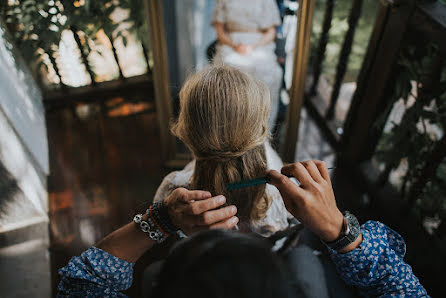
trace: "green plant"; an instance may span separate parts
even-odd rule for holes
[[[149,52],[149,48],[148,29],[146,20],[145,9],[143,1],[139,0],[121,0],[120,3],[121,7],[129,10],[129,15],[126,21],[133,24],[130,28],[130,33],[134,33],[140,41],[142,49],[147,65],[147,72],[150,73]]]
[[[400,122],[390,122],[391,129],[386,131],[381,139],[377,149],[376,156],[379,161],[385,164],[386,168],[380,180],[386,180],[390,172],[399,167],[402,162],[406,164],[406,170],[399,184],[401,195],[417,213],[421,220],[427,217],[435,218],[441,221],[442,225],[435,231],[440,235],[445,235],[444,227],[446,219],[446,66],[435,45],[427,43],[417,36],[413,37],[408,36],[399,56],[395,72],[395,80],[392,84],[391,100],[386,113],[377,122],[377,127],[382,127],[390,111],[400,99],[404,104],[405,110]]]
[[[109,40],[111,45],[113,54],[119,73],[119,78],[124,78],[117,51],[114,44],[116,38],[123,35],[121,30],[119,30],[119,23],[114,22],[111,17],[112,13],[120,6],[120,2],[111,0],[93,1],[87,1],[82,5],[75,5],[76,1],[68,0],[62,0],[63,3],[70,20],[71,25],[70,26],[74,34],[80,31],[84,32],[86,37],[94,40],[98,32],[102,29]],[[81,46],[85,46],[87,50],[87,55],[92,51],[89,45],[88,40]],[[124,45],[126,45],[126,39],[124,39]]]
[[[17,45],[20,49],[24,58],[27,63],[37,66],[37,68],[44,67],[48,67],[44,60],[49,60],[50,64],[59,78],[61,84],[63,87],[63,81],[61,76],[54,56],[58,49],[58,45],[66,19],[61,13],[60,7],[53,1],[44,2],[32,0],[25,0],[27,1],[15,2],[10,5],[2,5],[1,12],[6,21],[7,26],[12,32]]]
[[[95,85],[95,74],[89,63],[90,54],[94,51],[101,55],[97,47],[90,47],[96,40],[97,33],[102,30],[109,39],[113,55],[119,71],[119,77],[124,78],[115,42],[117,38],[121,38],[126,47],[128,34],[133,34],[141,40],[144,57],[148,61],[148,53],[147,30],[144,12],[143,2],[139,0],[58,0],[41,1],[35,0],[17,0],[12,4],[0,1],[0,14],[5,20],[28,64],[40,67],[52,67],[64,88],[63,80],[58,68],[55,57],[57,53],[62,31],[67,30],[71,31],[80,53],[80,59],[91,79],[91,83]],[[128,18],[117,23],[113,19],[112,14],[119,8],[129,11]],[[131,26],[119,26],[124,22]]]

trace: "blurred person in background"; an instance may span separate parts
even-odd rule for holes
[[[271,108],[268,120],[268,129],[273,132],[275,121],[277,116],[279,103],[279,93],[282,82],[283,71],[277,61],[275,50],[275,46],[276,26],[279,26],[281,22],[279,11],[275,0],[253,0],[249,1],[229,0],[217,0],[212,17],[212,25],[216,27],[218,43],[216,53],[213,60],[213,64],[228,64],[253,75],[258,79],[267,84],[271,94]]]

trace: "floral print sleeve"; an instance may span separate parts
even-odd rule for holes
[[[412,271],[411,267],[403,260],[406,252],[406,248],[404,240],[399,234],[380,222],[368,221],[362,227],[363,240],[359,248],[345,254],[340,254],[330,249],[330,253],[339,273],[346,283],[358,287],[363,295],[367,297],[428,297],[428,294]]]
[[[58,287],[58,297],[127,297],[120,292],[127,289],[132,285],[133,264],[120,259],[96,247],[91,247],[79,256],[73,257],[68,264],[68,265],[59,270],[59,275],[62,275],[62,279]]]
[[[364,296],[383,297],[428,297],[427,292],[413,273],[411,267],[403,261],[406,250],[403,238],[396,232],[379,222],[370,221],[362,226],[363,240],[359,248],[345,254],[339,254],[334,251],[330,251],[333,260],[341,276],[348,284],[358,287]],[[77,257],[73,257],[65,268],[58,270],[62,278],[58,288],[58,297],[126,297],[120,292],[129,288],[132,283],[133,264],[120,259],[96,247],[92,247]]]

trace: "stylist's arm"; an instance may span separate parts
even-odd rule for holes
[[[323,161],[308,161],[304,162],[298,162],[283,167],[280,173],[271,169],[268,174],[272,184],[277,187],[281,194],[287,209],[293,216],[304,224],[309,229],[326,242],[330,242],[337,239],[341,234],[343,227],[344,218],[337,206],[332,186],[327,167]],[[339,252],[347,252],[352,250],[359,246],[362,241],[362,235],[357,239]],[[287,176],[293,176],[300,182],[300,186],[298,186],[290,180]]]
[[[219,209],[215,209],[225,204],[226,200],[224,196],[220,196],[212,197],[210,193],[206,191],[192,191],[182,188],[178,188],[172,192],[172,194],[165,199],[164,204],[167,209],[171,222],[186,234],[191,234],[198,231],[208,229],[232,229],[238,222],[238,218],[234,215],[238,212],[235,206],[229,206]],[[141,232],[139,226],[132,222],[108,235],[95,246],[123,260],[133,263],[143,255],[145,251],[152,247],[156,242],[149,238],[146,234]],[[146,220],[147,214],[142,218]]]

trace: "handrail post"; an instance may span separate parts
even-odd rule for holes
[[[354,0],[348,19],[349,28],[345,36],[341,51],[336,70],[335,82],[333,88],[330,99],[329,107],[327,111],[326,118],[330,120],[334,118],[336,105],[338,100],[341,87],[347,68],[349,58],[351,53],[354,37],[361,13],[362,8],[363,0]]]
[[[309,95],[314,96],[317,92],[317,88],[322,70],[322,65],[325,57],[327,42],[328,44],[329,32],[331,27],[333,15],[334,7],[336,0],[327,0],[324,15],[324,19],[322,29],[315,60],[313,67],[313,80],[312,85],[309,92]]]
[[[294,162],[297,143],[301,109],[303,104],[305,89],[306,73],[307,75],[308,58],[313,15],[314,11],[315,0],[299,0],[298,17],[298,26],[296,36],[296,41],[294,53],[293,70],[293,81],[290,91],[290,103],[288,107],[288,111],[286,125],[285,139],[284,148],[282,156],[285,162]]]
[[[149,38],[152,49],[154,65],[153,66],[153,75],[156,109],[157,117],[159,122],[160,138],[162,158],[165,161],[169,161],[175,157],[175,140],[169,129],[171,117],[172,117],[172,105],[168,81],[169,83],[168,69],[167,64],[168,62],[164,27],[162,15],[162,5],[161,0],[144,0],[144,5],[146,18],[149,25]]]

